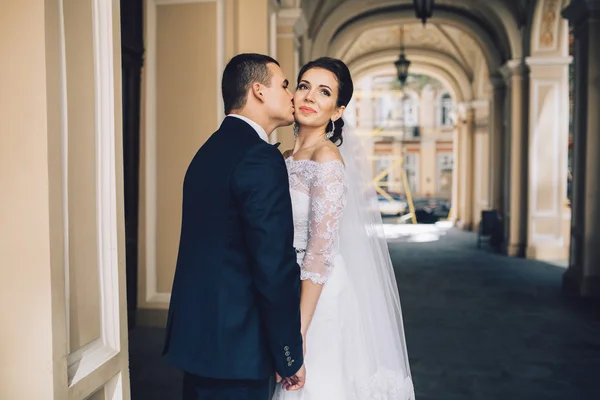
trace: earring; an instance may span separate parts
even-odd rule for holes
[[[332,123],[332,127],[330,131],[326,132],[325,136],[327,140],[331,139],[332,138],[334,134],[335,126],[333,119],[331,122]]]
[[[293,130],[294,137],[297,138],[299,134],[299,127],[297,123],[294,123]]]

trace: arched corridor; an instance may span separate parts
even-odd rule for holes
[[[399,190],[402,178],[420,199],[442,198],[450,210],[451,230],[436,231],[435,225],[390,227],[399,236],[391,246],[405,309],[408,341],[419,399],[570,399],[600,399],[598,376],[600,354],[597,302],[600,297],[600,78],[600,0],[421,0],[435,6],[425,25],[415,14],[415,0],[15,0],[4,2],[0,18],[0,76],[0,292],[3,300],[0,385],[0,399],[129,400],[129,344],[134,392],[145,385],[143,400],[166,397],[174,376],[160,368],[161,327],[166,324],[181,230],[182,181],[191,158],[220,124],[225,114],[220,84],[223,67],[235,54],[251,52],[274,56],[291,83],[302,65],[321,56],[341,57],[351,69],[357,89],[344,117],[373,142],[374,169],[386,169],[402,157],[408,177],[390,173],[380,188]],[[497,214],[499,253],[475,249],[475,235],[484,210]],[[292,126],[278,128],[268,139],[282,151],[294,147]],[[396,70],[400,53],[411,63],[404,75]],[[410,80],[429,81],[418,88]]]
[[[598,375],[600,368],[600,315],[597,309],[565,296],[560,289],[564,267],[533,260],[510,258],[491,253],[486,249],[476,250],[474,234],[456,229],[436,228],[433,224],[396,232],[390,243],[402,303],[410,361],[418,400],[590,400],[600,398]],[[154,400],[176,398],[180,384],[180,373],[166,366],[159,356],[164,332],[158,328],[140,328],[131,332],[131,378],[133,399]]]

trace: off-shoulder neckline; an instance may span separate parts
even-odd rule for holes
[[[346,167],[342,160],[337,159],[321,162],[316,161],[311,159],[296,159],[292,156],[288,156],[285,160],[289,160],[295,162],[295,163],[306,162],[319,165],[324,165],[332,163],[339,163],[342,167]]]

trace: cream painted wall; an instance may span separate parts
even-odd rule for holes
[[[295,40],[292,26],[282,26],[278,28],[277,43],[277,57],[282,69],[290,82],[290,88],[293,93],[296,85],[298,69],[295,47]],[[293,148],[294,143],[293,129],[291,125],[290,127],[277,128],[277,141],[281,143],[280,150],[284,151]]]
[[[156,230],[157,292],[170,292],[175,266],[179,241],[183,179],[186,169],[197,150],[218,127],[216,98],[217,94],[214,80],[217,73],[215,62],[206,62],[206,60],[216,60],[216,4],[209,2],[159,6],[157,13],[157,87],[156,96],[157,104],[156,171],[157,203]]]
[[[57,37],[46,37],[47,31],[58,30],[58,17],[49,13],[53,18],[46,20],[44,0],[4,3],[0,17],[0,48],[3,58],[17,61],[0,63],[0,177],[0,267],[0,298],[5,306],[0,311],[2,326],[0,333],[0,399],[45,399],[67,394],[53,372],[54,368],[65,370],[66,376],[65,313],[53,308],[53,273],[59,285],[61,257],[52,252],[55,245],[61,246],[61,232],[54,230],[52,215],[61,212],[60,204],[50,203],[50,187],[56,180],[55,168],[50,171],[51,160],[56,156],[56,138],[60,133],[59,111],[57,101],[58,81],[58,56],[46,58],[46,51],[58,53]],[[28,27],[25,35],[22,26]],[[35,385],[30,383],[35,376]]]
[[[270,23],[269,8],[270,0],[228,0],[228,10],[231,5],[231,11],[234,14],[232,30],[234,41],[234,54],[248,52],[255,52],[263,54],[269,54],[270,30]]]
[[[118,0],[98,3],[93,14],[81,2],[50,0],[31,0],[6,4],[0,17],[0,51],[13,62],[0,64],[0,181],[3,189],[0,195],[0,263],[3,276],[0,280],[0,297],[5,305],[0,316],[3,327],[0,336],[0,399],[84,399],[99,390],[114,398],[130,398],[127,366],[127,329],[126,322],[123,212],[120,79],[120,45],[119,26]],[[81,64],[74,66],[69,53],[81,50],[80,46],[94,51],[93,76],[89,74],[90,56],[81,54]],[[102,179],[97,191],[89,192],[90,169]],[[92,28],[95,41],[89,41]],[[93,158],[98,153],[103,162]]]
[[[274,51],[290,82],[295,82],[297,57],[291,24],[274,29],[277,9],[271,0],[216,0],[161,3],[149,0],[146,12],[146,41],[149,55],[143,71],[142,144],[142,172],[140,204],[139,285],[139,305],[142,324],[163,325],[165,315],[151,310],[164,310],[168,307],[179,242],[181,210],[181,190],[184,174],[191,159],[197,150],[217,127],[223,117],[216,105],[222,103],[220,88],[221,74],[226,62],[235,55],[244,52],[270,53]],[[282,142],[281,151],[294,145],[291,128],[280,128],[277,133],[277,140]]]
[[[140,257],[139,302],[141,308],[167,308],[178,251],[181,216],[181,194],[184,175],[189,163],[198,149],[218,127],[223,116],[219,112],[222,102],[219,88],[222,62],[219,61],[220,30],[224,30],[223,21],[219,21],[219,2],[188,2],[183,4],[149,4],[153,9],[148,12],[153,20],[146,24],[146,41],[149,47],[148,61],[143,72],[143,88],[142,164],[140,236]]]

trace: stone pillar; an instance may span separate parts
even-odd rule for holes
[[[503,172],[504,150],[504,107],[506,91],[506,87],[502,78],[494,75],[490,80],[491,87],[490,102],[490,121],[489,125],[490,139],[490,186],[489,184],[491,208],[501,212],[503,209],[503,186],[504,176]]]
[[[474,187],[474,136],[475,112],[471,104],[461,104],[460,108],[461,128],[459,133],[460,137],[460,152],[459,156],[460,170],[459,174],[460,184],[460,225],[462,229],[469,230],[473,229]]]
[[[481,219],[481,211],[490,209],[490,183],[489,179],[490,175],[490,138],[489,129],[490,105],[488,100],[476,100],[471,103],[473,117],[472,130],[473,145],[472,154],[473,165],[472,184],[472,208],[471,213],[472,217],[472,230],[478,230]]]
[[[505,215],[505,221],[508,237],[505,244],[507,255],[521,257],[525,255],[527,225],[527,180],[528,174],[527,151],[527,106],[526,97],[527,69],[522,60],[511,60],[501,69],[508,86],[509,96],[510,118],[508,128],[509,141],[510,145],[508,149],[509,167],[509,180],[510,186],[508,204],[504,206],[509,210]]]
[[[462,216],[461,212],[463,207],[462,204],[461,189],[461,173],[462,169],[461,148],[461,122],[459,117],[453,132],[453,156],[454,164],[453,162],[452,183],[452,211],[451,218],[455,223],[460,220]]]
[[[600,106],[600,67],[600,49],[596,39],[600,34],[600,0],[575,0],[564,10],[563,15],[574,29],[575,41],[575,93],[574,148],[573,195],[572,207],[573,211],[571,227],[571,243],[569,267],[564,276],[564,285],[566,290],[584,297],[600,298],[600,204],[599,200],[600,196],[600,114],[598,110]]]
[[[300,8],[281,8],[278,13],[277,22],[277,59],[290,82],[290,91],[295,88],[297,77],[299,70],[299,49],[300,43],[298,39],[304,32],[306,28],[306,21]],[[294,148],[293,126],[279,128],[274,134],[273,141],[278,141],[281,143],[280,150],[283,151]]]
[[[567,203],[568,147],[569,114],[568,93],[568,67],[571,61],[570,57],[550,57],[537,55],[526,60],[530,70],[529,85],[530,89],[529,104],[528,163],[529,168],[528,179],[528,198],[527,247],[526,254],[528,258],[548,260],[564,260],[568,259],[570,217],[571,213]]]
[[[230,58],[239,53],[252,52],[264,54],[270,54],[269,50],[271,41],[270,36],[272,34],[271,23],[272,4],[271,0],[227,0],[226,5],[226,14],[228,29],[226,36],[227,53]]]

